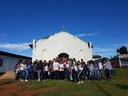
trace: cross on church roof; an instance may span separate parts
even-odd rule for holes
[[[61,30],[62,31],[64,32],[64,25],[62,25]]]

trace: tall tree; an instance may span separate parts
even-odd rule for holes
[[[122,46],[120,47],[122,48],[117,49],[117,53],[122,54],[127,54],[128,53],[127,48],[128,47]]]

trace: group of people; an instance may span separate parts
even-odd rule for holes
[[[111,80],[111,78],[114,73],[115,76],[115,73],[112,67],[111,62],[110,60],[106,59],[105,62],[102,63],[100,60],[94,60],[96,61],[91,60],[87,62],[87,64],[81,59],[80,61],[76,61],[76,59],[75,58],[71,59],[67,59],[63,58],[59,59],[56,58],[56,59],[48,61],[48,63],[46,60],[42,61],[43,60],[37,60],[33,62],[29,61],[23,61],[17,62],[16,67],[15,65],[15,70],[14,70],[16,75],[16,79],[19,79],[21,81],[35,80],[40,81],[40,80],[47,81],[49,79],[59,80],[63,80],[77,82],[78,84],[83,83],[85,82],[83,81],[87,79],[92,80],[100,80],[104,78],[107,80]]]

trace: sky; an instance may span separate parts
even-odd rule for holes
[[[32,50],[29,46],[29,44],[31,44],[33,39],[34,39],[38,40],[48,36],[52,35],[61,31],[62,26],[64,26],[64,30],[69,33],[85,41],[91,41],[93,46],[93,54],[97,54],[102,56],[103,57],[111,57],[117,54],[116,50],[122,46],[124,46],[128,47],[128,0],[0,0],[0,50],[3,51],[21,55],[28,56],[32,57]]]

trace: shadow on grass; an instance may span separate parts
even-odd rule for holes
[[[121,89],[128,89],[128,85],[116,84],[116,88],[117,87]]]
[[[3,85],[13,83],[12,81],[10,82],[4,82],[0,83],[0,85]]]
[[[110,94],[100,86],[95,82],[94,83],[97,87],[98,88],[105,94],[107,95],[105,96],[113,96]]]

